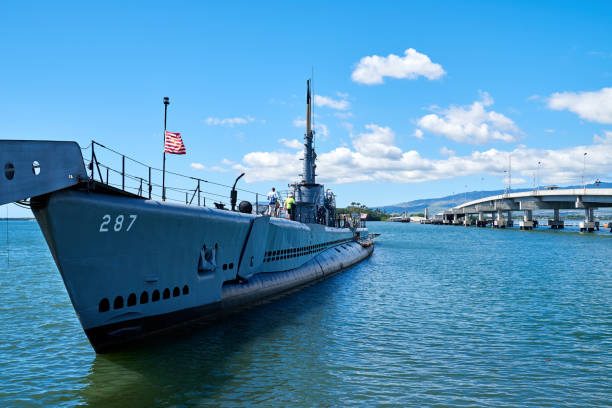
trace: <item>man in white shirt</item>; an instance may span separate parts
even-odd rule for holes
[[[276,192],[274,187],[272,187],[271,191],[267,194],[267,199],[269,203],[268,210],[268,214],[275,217],[278,216],[278,208],[280,207],[279,202],[279,197],[277,193]]]

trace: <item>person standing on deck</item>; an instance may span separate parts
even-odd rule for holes
[[[267,199],[269,203],[268,210],[268,214],[275,217],[278,215],[277,212],[277,208],[279,207],[278,202],[279,204],[279,197],[277,193],[276,192],[274,187],[272,187],[271,191],[267,194]]]
[[[295,201],[293,197],[293,193],[289,193],[288,197],[285,201],[285,207],[288,215],[291,220],[295,220]]]

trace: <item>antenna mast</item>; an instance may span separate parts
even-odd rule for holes
[[[315,184],[315,170],[316,166],[315,163],[316,155],[313,146],[313,142],[314,132],[312,131],[311,124],[312,119],[311,115],[312,107],[312,101],[310,89],[310,80],[307,80],[307,102],[306,131],[304,138],[304,147],[305,145],[304,156],[303,181],[304,184]]]

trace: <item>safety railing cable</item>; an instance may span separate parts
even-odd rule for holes
[[[161,169],[146,164],[95,141],[92,141],[90,145],[82,149],[84,158],[90,172],[90,177],[94,180],[98,178],[101,183],[129,192],[144,198],[153,199],[158,198],[163,199],[162,184],[154,182],[153,173],[162,173]],[[227,201],[230,195],[217,192],[202,190],[202,184],[210,187],[232,189],[232,186],[196,177],[188,176],[174,172],[166,171],[166,175],[170,175],[179,178],[184,182],[196,182],[195,187],[191,188],[166,184],[165,188],[167,201],[179,202],[191,205],[206,206],[206,200],[213,202],[218,209],[229,205]],[[145,177],[128,173],[126,166],[126,160],[147,169]],[[255,203],[255,211],[257,211],[260,193],[242,188],[234,188],[238,192],[254,195],[254,199],[246,200]],[[117,156],[113,165],[113,159],[105,160],[104,164],[100,159],[100,153],[106,151],[111,152]],[[111,181],[111,177],[116,179],[116,175],[120,177],[120,182]],[[84,154],[91,148],[89,160]],[[184,200],[176,198],[180,194],[184,194]],[[157,189],[162,193],[158,194],[153,189]],[[168,193],[176,193],[171,197]],[[120,158],[120,163],[115,162]],[[121,170],[114,168],[119,166]]]

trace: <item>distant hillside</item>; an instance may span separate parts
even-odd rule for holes
[[[499,195],[504,193],[504,190],[492,190],[488,191],[480,191],[464,192],[443,197],[422,199],[385,206],[374,207],[391,214],[407,212],[408,214],[424,212],[425,208],[429,208],[429,213],[433,214],[470,201],[493,195]],[[606,182],[601,182],[598,188],[612,188],[612,183]],[[512,192],[521,192],[534,190],[532,188],[524,189],[512,189]],[[563,188],[582,188],[582,186],[568,186]],[[586,188],[595,188],[595,184],[588,184]]]

